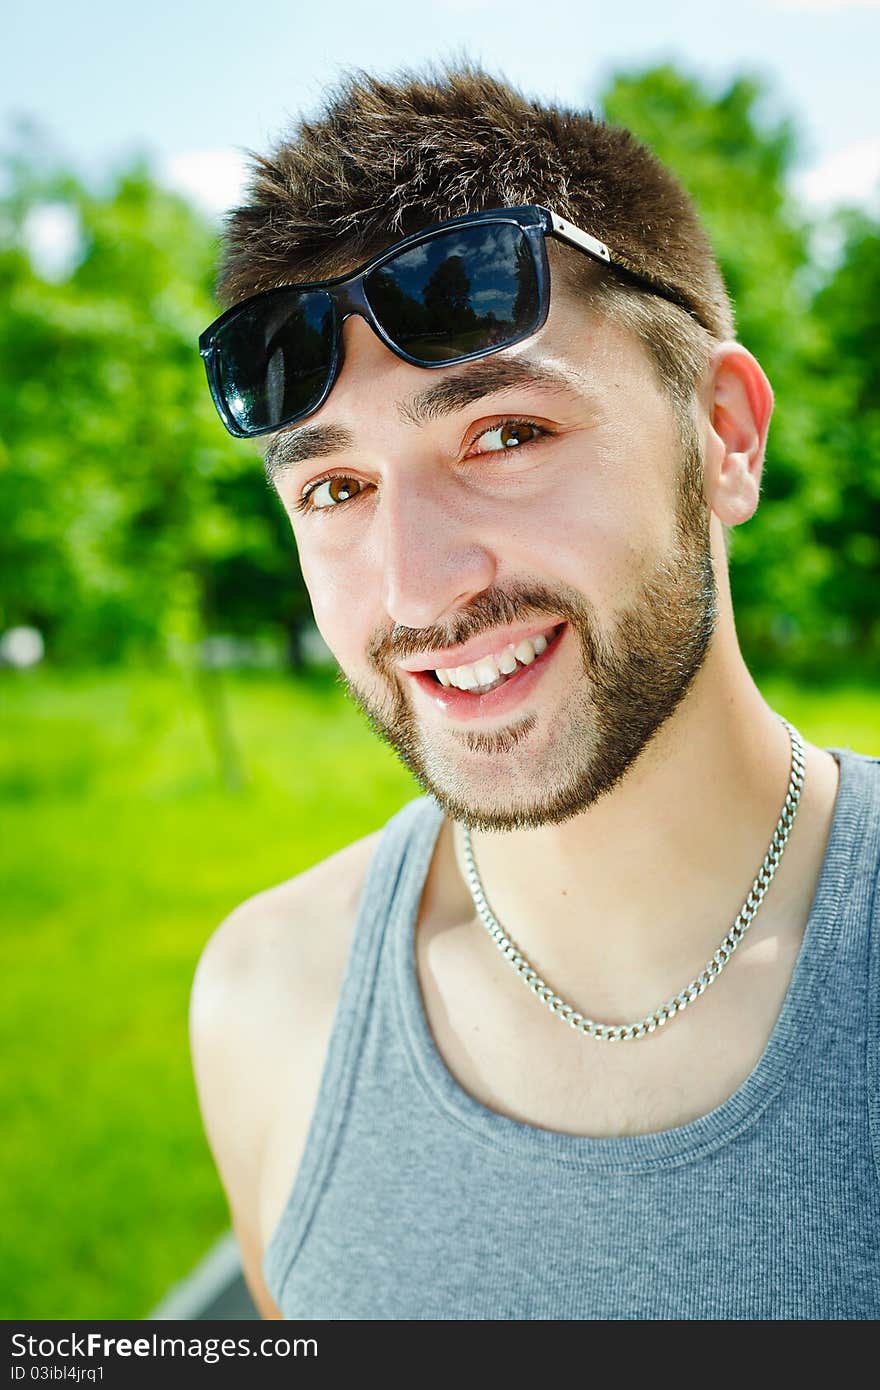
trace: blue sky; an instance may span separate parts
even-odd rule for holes
[[[465,53],[534,95],[596,110],[601,89],[611,73],[669,59],[716,88],[743,71],[767,77],[772,86],[772,111],[793,116],[803,141],[795,188],[815,206],[858,201],[880,210],[880,103],[877,98],[877,65],[880,48],[880,0],[744,0],[740,3],[639,0],[555,0],[542,6],[531,0],[346,0],[334,3],[270,0],[158,0],[136,9],[105,0],[9,6],[4,22],[4,71],[0,102],[0,138],[17,114],[36,118],[80,171],[94,177],[136,152],[148,153],[158,173],[216,212],[233,203],[240,183],[243,149],[265,149],[300,112],[317,110],[326,86],[348,65],[383,72]]]

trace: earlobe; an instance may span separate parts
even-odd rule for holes
[[[772,388],[759,363],[741,344],[726,341],[715,349],[707,374],[708,430],[705,483],[707,500],[723,524],[738,525],[748,520],[757,508],[767,435],[773,406]]]

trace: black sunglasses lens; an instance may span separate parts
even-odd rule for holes
[[[313,410],[323,395],[332,366],[334,339],[333,301],[326,292],[293,290],[276,294],[246,307],[219,330],[215,342],[220,387],[225,405],[239,429],[248,434],[271,429]]]
[[[364,285],[366,297],[388,336],[410,356],[427,365],[448,361],[523,338],[537,326],[540,305],[535,260],[527,236],[516,224],[487,222],[448,230],[398,255],[367,275]]]

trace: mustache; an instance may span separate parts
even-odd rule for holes
[[[492,590],[479,595],[467,608],[457,612],[450,626],[435,625],[422,629],[395,625],[389,632],[377,634],[368,643],[367,654],[372,663],[382,672],[388,673],[396,661],[462,644],[497,627],[533,620],[536,615],[547,614],[582,626],[590,622],[590,612],[581,595],[568,588],[521,584]]]

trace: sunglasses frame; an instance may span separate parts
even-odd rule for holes
[[[394,355],[412,365],[428,369],[444,368],[488,356],[507,349],[537,333],[547,320],[550,303],[550,270],[545,238],[551,234],[613,270],[619,276],[677,305],[706,327],[694,305],[682,292],[633,270],[615,258],[605,244],[540,204],[485,210],[434,224],[389,246],[349,274],[326,280],[277,286],[236,303],[219,316],[199,337],[198,347],[205,364],[209,388],[216,409],[229,433],[242,439],[276,432],[317,412],[326,401],[336,381],[344,359],[341,328],[351,314],[360,314]],[[515,336],[469,353],[428,363],[402,349],[387,333],[368,301],[363,282],[370,274],[404,252],[457,229],[482,224],[513,224],[525,235],[531,251],[536,280],[538,308],[535,324]],[[256,305],[289,294],[292,289],[304,293],[326,291],[332,305],[332,354],[326,385],[313,407],[258,429],[242,429],[227,407],[220,375],[219,332],[240,314]]]

